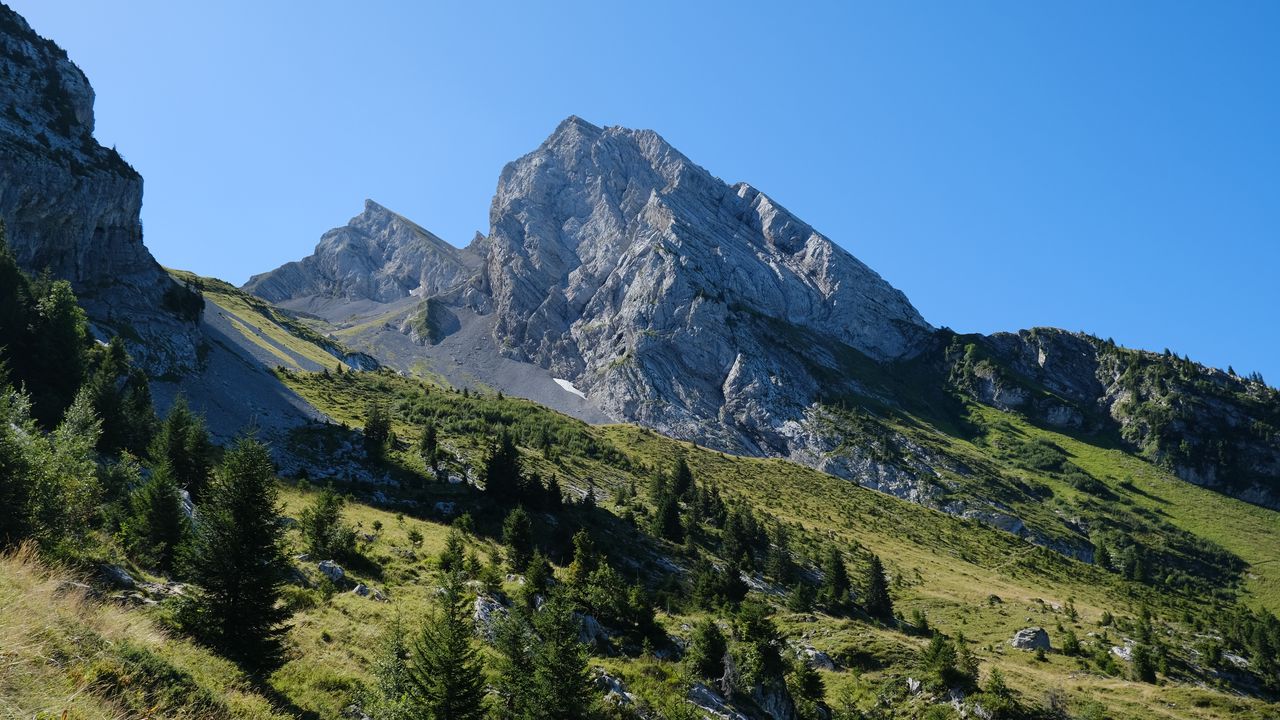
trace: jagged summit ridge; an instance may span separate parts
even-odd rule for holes
[[[249,279],[244,289],[272,302],[281,302],[300,297],[311,296],[390,302],[412,295],[431,296],[444,291],[473,275],[480,260],[467,250],[455,248],[432,233],[372,200],[366,200],[363,212],[351,219],[348,224],[325,233],[311,256]]]
[[[798,440],[782,424],[802,418],[823,389],[824,381],[790,351],[794,333],[808,333],[831,347],[815,361],[831,370],[845,351],[883,362],[915,355],[933,331],[901,292],[808,224],[750,185],[724,183],[651,131],[597,126],[571,115],[535,150],[503,167],[490,210],[490,232],[460,251],[374,203],[346,226],[326,233],[312,256],[251,280],[246,289],[268,300],[331,318],[378,318],[377,326],[435,340],[414,350],[390,334],[366,339],[370,348],[411,368],[414,358],[445,360],[442,367],[473,366],[476,347],[540,370],[547,377],[571,382],[610,418],[643,423],[673,435],[750,453],[791,455]],[[524,388],[508,374],[477,379],[517,394]],[[456,355],[439,342],[450,333],[460,333]],[[435,300],[430,307],[401,302],[412,297]]]
[[[499,317],[499,333],[535,362],[571,372],[579,368],[572,343],[587,339],[571,327],[581,318],[635,313],[630,320],[642,325],[664,322],[666,313],[641,309],[636,303],[678,312],[693,309],[689,300],[702,299],[826,332],[873,357],[888,359],[910,354],[916,337],[930,329],[906,298],[870,269],[760,192],[744,184],[729,186],[689,160],[655,132],[614,127],[602,129],[571,116],[538,149],[504,168],[492,206],[488,282]],[[722,319],[713,314],[696,320],[712,323]]]

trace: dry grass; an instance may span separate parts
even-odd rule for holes
[[[184,640],[171,637],[147,614],[89,598],[84,586],[74,584],[69,573],[45,567],[29,546],[0,556],[0,718],[114,719],[119,718],[281,718],[235,666]]]

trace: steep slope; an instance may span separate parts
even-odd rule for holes
[[[652,131],[600,129],[576,117],[566,120],[539,149],[504,168],[493,203],[485,276],[498,336],[510,353],[572,380],[612,416],[641,422],[680,437],[697,438],[727,449],[778,453],[777,423],[798,417],[818,390],[816,381],[773,361],[776,336],[761,326],[760,319],[807,330],[882,361],[912,355],[930,329],[902,294],[853,257],[747,184],[728,186],[688,160]]]
[[[424,229],[368,199],[363,212],[344,226],[325,232],[312,255],[298,262],[289,263],[273,271],[255,276],[243,287],[246,291],[275,303],[293,300],[330,298],[348,301],[364,300],[385,303],[411,296],[427,297],[446,291],[475,273],[480,260],[467,250],[458,250]]]
[[[0,216],[7,225],[9,241],[20,264],[33,273],[49,270],[54,276],[70,280],[100,331],[127,337],[133,356],[154,373],[169,373],[194,367],[198,337],[191,323],[180,318],[184,291],[169,278],[143,245],[141,224],[142,178],[112,149],[104,148],[94,140],[93,91],[83,73],[56,44],[37,35],[18,14],[0,4],[0,135]]]
[[[1187,481],[1273,508],[1280,508],[1280,393],[1257,377],[1246,378],[1180,358],[1167,351],[1161,354],[1120,348],[1110,341],[1049,328],[1039,328],[1018,333],[1003,333],[987,337],[969,336],[951,349],[951,383],[977,400],[1000,409],[1015,411],[1046,427],[1082,432],[1098,438],[1114,438]]]
[[[328,232],[312,258],[254,278],[245,289],[289,308],[319,315],[349,344],[403,370],[442,375],[455,383],[487,385],[535,399],[587,419],[635,420],[673,435],[753,454],[792,455],[809,445],[804,434],[784,425],[803,421],[829,379],[797,368],[776,323],[823,339],[816,352],[834,372],[836,356],[849,349],[880,361],[913,355],[932,331],[903,295],[859,261],[749,185],[726,185],[684,157],[654,132],[596,127],[574,116],[563,122],[540,148],[504,168],[491,211],[491,234],[461,251],[431,243],[416,265],[406,260],[422,243],[371,239],[382,215],[371,208],[347,227]],[[459,284],[460,271],[483,256],[483,266]]]
[[[289,267],[255,279],[248,289],[319,317],[318,328],[402,371],[460,386],[489,387],[535,400],[594,423],[604,418],[637,422],[669,435],[737,453],[787,458],[948,513],[975,518],[1077,558],[1093,558],[1092,528],[1114,522],[1140,535],[1148,520],[1086,502],[1049,502],[1054,483],[1090,483],[1070,462],[1030,468],[1018,443],[990,446],[972,403],[1018,412],[1036,424],[1083,434],[1093,446],[1124,447],[1188,479],[1272,507],[1280,468],[1279,399],[1264,384],[1059,331],[960,337],[930,328],[899,291],[829,240],[748,185],[726,186],[650,131],[600,128],[571,116],[535,151],[504,167],[491,208],[491,232],[463,251],[430,243],[429,257],[415,265],[378,245],[345,264],[353,274],[368,266],[368,277],[294,283]],[[337,268],[338,239],[370,235],[342,227],[325,235],[321,253],[303,262]],[[445,280],[386,282],[408,265],[414,278],[433,271]],[[484,258],[473,276],[464,279],[457,258]],[[368,209],[352,226],[376,224]],[[1176,551],[1166,558],[1169,569],[1181,572]],[[1027,472],[1042,474],[1044,481],[1024,482]]]

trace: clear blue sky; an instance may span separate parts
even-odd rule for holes
[[[459,245],[487,226],[488,204],[502,164],[533,148],[569,113],[600,123],[652,128],[725,181],[747,181],[773,196],[899,286],[933,324],[982,333],[1045,324],[1087,330],[1131,346],[1174,349],[1208,363],[1280,379],[1280,12],[1278,2],[829,2],[798,10],[751,2],[347,2],[7,0],[81,65],[97,90],[98,139],[119,149],[146,177],[145,240],[162,263],[236,281],[309,253],[322,231],[343,223],[372,197]]]

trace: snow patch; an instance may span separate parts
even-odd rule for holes
[[[567,380],[558,378],[553,378],[554,382],[558,384],[563,389],[568,392],[578,396],[586,400],[586,395],[578,389],[577,389],[573,383]]]

